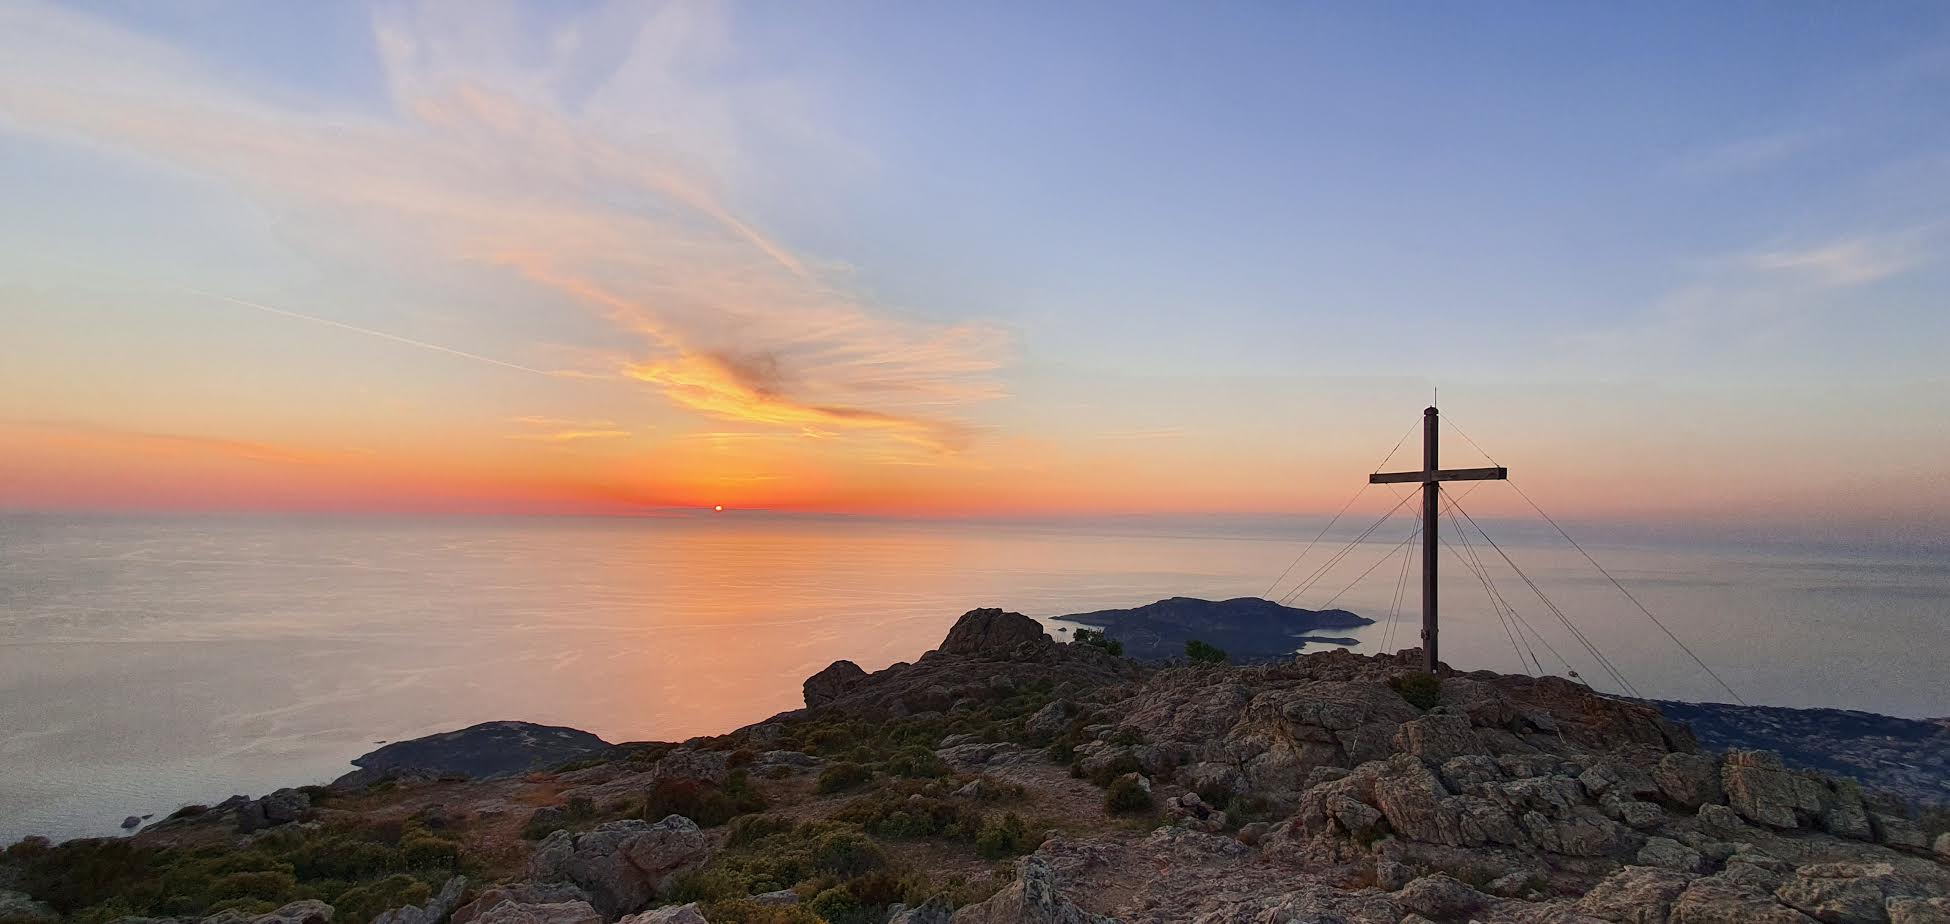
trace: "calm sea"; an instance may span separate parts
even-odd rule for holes
[[[570,725],[616,740],[669,739],[719,732],[798,706],[802,679],[840,657],[874,670],[927,651],[963,610],[992,604],[1043,617],[1182,596],[1260,596],[1319,523],[1007,525],[722,515],[691,518],[590,519],[173,517],[136,518],[10,514],[0,521],[0,843],[34,832],[59,837],[114,833],[121,818],[335,777],[375,744],[501,718]],[[1950,620],[1950,564],[1931,556],[1604,544],[1592,551],[1751,702],[1856,708],[1909,716],[1950,714],[1941,643]],[[1727,697],[1575,553],[1532,537],[1507,550],[1646,696],[1722,700]],[[1382,647],[1402,565],[1386,555],[1400,535],[1364,545],[1293,603],[1318,608],[1353,581],[1335,603],[1382,621],[1356,633],[1363,651]],[[1445,659],[1458,666],[1518,670],[1520,657],[1477,581],[1451,560],[1445,579]],[[1517,631],[1550,671],[1561,672],[1551,646],[1602,689],[1611,683],[1523,584],[1498,567],[1499,588],[1542,638]],[[1411,574],[1393,648],[1412,644],[1416,592]],[[1295,575],[1327,558],[1321,548]]]

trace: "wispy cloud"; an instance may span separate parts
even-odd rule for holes
[[[608,440],[628,438],[634,435],[631,430],[621,428],[613,421],[605,419],[568,419],[539,416],[514,417],[511,422],[526,428],[519,432],[509,434],[505,437],[512,440],[551,443],[572,443],[593,440]]]
[[[1848,286],[1874,282],[1896,275],[1921,263],[1926,255],[1919,231],[1908,231],[1894,234],[1860,235],[1803,248],[1766,250],[1747,255],[1744,262],[1758,270],[1796,274],[1809,281],[1830,286]]]
[[[610,368],[553,370],[531,361],[462,351],[232,294],[211,296],[234,304],[537,374],[619,377],[651,387],[674,405],[714,418],[782,428],[883,437],[934,451],[956,451],[977,431],[960,419],[969,406],[1001,395],[992,377],[1010,350],[1006,333],[981,324],[944,325],[903,316],[846,288],[843,275],[775,238],[729,205],[731,188],[757,170],[743,141],[753,126],[792,133],[810,149],[827,140],[805,101],[776,76],[736,83],[722,76],[737,50],[718,8],[681,2],[647,10],[621,5],[576,14],[546,34],[490,14],[439,17],[414,6],[392,8],[375,23],[374,40],[391,95],[391,112],[377,115],[309,101],[295,106],[252,94],[180,51],[95,17],[32,2],[0,9],[0,131],[73,141],[223,179],[297,217],[290,227],[342,245],[349,238],[410,271],[432,265],[472,273],[481,285],[514,282],[585,307],[611,324]],[[609,438],[602,428],[563,428],[569,439]]]

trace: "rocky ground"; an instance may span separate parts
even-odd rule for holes
[[[1950,723],[1943,719],[1905,719],[1850,710],[1794,708],[1658,701],[1654,703],[1669,717],[1691,726],[1703,746],[1713,749],[1768,749],[1778,751],[1789,765],[1857,778],[1866,785],[1886,789],[1918,802],[1950,807]]]
[[[1369,657],[1336,650],[1263,666],[1156,666],[1049,639],[1032,619],[993,609],[967,613],[935,652],[872,674],[840,661],[806,681],[806,707],[719,737],[597,750],[554,770],[488,779],[397,764],[381,774],[188,812],[122,840],[15,844],[0,863],[0,921],[198,921],[207,924],[579,924],[679,922],[1411,922],[1825,922],[1829,924],[1950,922],[1950,840],[1939,817],[1852,779],[1788,767],[1772,752],[1703,750],[1692,731],[1645,704],[1609,698],[1559,679],[1414,669],[1418,653]]]

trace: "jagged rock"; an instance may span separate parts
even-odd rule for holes
[[[1730,806],[1750,821],[1779,829],[1790,830],[1800,826],[1800,815],[1818,816],[1822,809],[1818,790],[1797,784],[1797,779],[1785,771],[1777,754],[1765,751],[1732,751],[1727,754],[1722,769],[1722,784]]]
[[[1883,924],[1887,919],[1885,890],[1896,877],[1895,869],[1887,864],[1825,863],[1802,867],[1774,893],[1777,900],[1828,924]]]
[[[573,901],[553,903],[533,903],[513,901],[502,901],[472,919],[473,924],[603,924],[604,917],[587,901]]]
[[[307,899],[286,904],[271,912],[251,918],[251,924],[330,924],[336,910],[332,906],[316,899]]]
[[[816,708],[827,704],[858,687],[869,675],[851,660],[839,660],[805,680],[803,686],[803,696],[807,707]]]
[[[683,905],[661,908],[621,918],[616,924],[709,924],[696,902]]]
[[[1038,754],[1013,743],[999,742],[995,743],[966,744],[938,751],[935,754],[957,772],[977,772],[981,770],[1010,766],[1035,759]]]
[[[1869,817],[1875,841],[1888,846],[1921,851],[1929,849],[1929,842],[1924,832],[1911,820],[1903,816],[1879,812],[1870,812]]]
[[[667,889],[675,876],[703,865],[713,852],[715,839],[702,832],[695,823],[682,816],[671,815],[654,824],[636,819],[606,823],[580,835],[560,830],[548,836],[536,849],[528,865],[528,876],[539,881],[570,882],[588,891],[593,905],[607,917],[630,913],[644,907],[656,894]]]
[[[1814,924],[1815,920],[1796,910],[1781,904],[1772,897],[1749,887],[1716,877],[1694,880],[1674,903],[1670,920],[1671,924]]]
[[[25,893],[0,889],[0,921],[17,922],[28,924],[35,922],[46,922],[50,924],[59,920],[60,916],[47,904],[34,900]]]
[[[886,924],[949,924],[955,910],[944,897],[935,896],[919,906],[912,908],[898,905],[891,909]]]
[[[310,798],[305,792],[290,788],[282,788],[258,799],[245,801],[235,806],[237,827],[241,833],[250,833],[263,828],[285,824],[300,820],[310,810]]]
[[[1709,804],[1700,806],[1697,813],[1698,822],[1701,830],[1713,836],[1731,840],[1738,839],[1750,830],[1735,810],[1728,806]]]
[[[1651,772],[1661,794],[1674,804],[1684,809],[1693,810],[1704,804],[1721,802],[1724,798],[1721,782],[1720,760],[1716,757],[1702,754],[1673,752],[1663,755]]]
[[[464,876],[449,877],[438,892],[422,905],[402,907],[383,912],[373,918],[370,924],[438,924],[454,911],[467,887],[468,881]]]
[[[524,882],[515,884],[494,886],[483,890],[473,900],[455,909],[447,924],[466,924],[504,902],[514,902],[531,905],[578,903],[587,905],[588,893],[578,886],[567,882],[549,883]]]
[[[941,653],[969,655],[1008,655],[1020,645],[1047,646],[1054,644],[1037,621],[1026,616],[996,608],[982,608],[969,611],[958,619],[938,649]]]
[[[776,906],[792,906],[800,904],[801,898],[794,890],[787,888],[750,896],[750,900],[759,905]]]
[[[1439,765],[1452,758],[1463,755],[1485,753],[1485,747],[1466,716],[1453,714],[1431,714],[1401,724],[1394,740],[1396,750],[1416,756],[1434,765]]]
[[[1460,917],[1484,908],[1493,902],[1493,898],[1450,876],[1438,874],[1413,880],[1396,893],[1396,901],[1403,907],[1432,918],[1442,919]]]
[[[1628,866],[1614,873],[1599,883],[1578,900],[1574,907],[1579,913],[1621,924],[1666,924],[1675,900],[1686,890],[1693,877],[1673,869],[1645,866]]]
[[[1405,864],[1387,859],[1379,859],[1375,865],[1376,886],[1390,892],[1400,890],[1416,878],[1415,870]]]
[[[1382,813],[1370,805],[1345,796],[1333,795],[1326,800],[1325,811],[1349,836],[1365,841],[1381,832]]]
[[[952,924],[1116,924],[1113,919],[1086,912],[1061,894],[1057,875],[1047,858],[1034,853],[1020,862],[1016,881],[981,903],[965,906],[951,916]]]
[[[1640,866],[1655,867],[1696,874],[1704,871],[1705,861],[1700,852],[1673,839],[1662,837],[1652,837],[1647,840],[1646,845],[1637,852],[1636,861]]]
[[[1950,898],[1920,898],[1905,897],[1891,899],[1885,904],[1890,924],[1950,924]]]
[[[1831,791],[1825,794],[1824,805],[1820,821],[1823,829],[1837,836],[1864,841],[1874,840],[1874,829],[1857,783],[1847,780],[1836,781]]]
[[[1041,741],[1054,738],[1062,734],[1076,717],[1079,711],[1076,704],[1067,699],[1058,699],[1051,702],[1030,716],[1025,722],[1024,731],[1034,740]]]
[[[1950,861],[1950,832],[1938,835],[1933,844],[1933,852],[1940,858],[1946,861]]]

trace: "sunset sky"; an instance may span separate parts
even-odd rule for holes
[[[1832,523],[1950,536],[1950,5],[1932,4],[1544,4],[746,3],[0,3],[0,508],[627,512],[714,505],[890,515],[1333,512],[1419,415],[1436,387],[1444,409],[1555,513],[1590,518]],[[1482,464],[1467,443],[1451,441],[1456,464]]]

